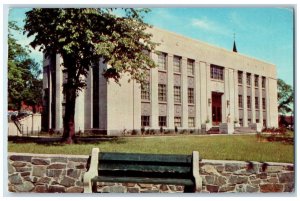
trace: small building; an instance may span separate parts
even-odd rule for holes
[[[217,126],[221,123],[234,123],[236,127],[249,127],[254,124],[259,124],[265,127],[278,127],[277,92],[277,78],[275,65],[237,53],[235,44],[232,52],[206,43],[153,27],[150,31],[153,35],[153,41],[161,44],[157,48],[158,54],[151,51],[150,55],[159,67],[149,70],[148,84],[142,87],[134,81],[128,82],[129,76],[124,75],[120,81],[120,86],[113,81],[107,82],[101,72],[109,66],[99,62],[99,67],[90,69],[89,74],[86,79],[87,85],[86,89],[79,93],[76,101],[75,118],[75,130],[88,131],[92,130],[111,135],[118,135],[124,131],[141,130],[141,128],[157,130],[161,128],[168,130],[174,130],[176,126],[178,130],[199,130],[204,124],[208,127]],[[63,59],[57,55],[44,60],[44,78],[43,82],[44,94],[44,108],[43,124],[46,129],[62,130],[63,126],[64,107],[65,103],[62,88],[64,77],[61,64]]]

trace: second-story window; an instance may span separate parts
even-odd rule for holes
[[[193,104],[194,102],[194,88],[188,88],[188,102],[189,104]]]
[[[243,84],[243,72],[242,71],[238,71],[238,84]]]
[[[150,84],[148,83],[146,83],[142,85],[141,88],[141,99],[144,100],[150,100]]]
[[[167,54],[162,52],[161,51],[158,55],[158,69],[161,70],[167,70]]]
[[[194,60],[190,59],[188,59],[187,62],[187,74],[190,75],[194,75]]]
[[[181,57],[177,56],[174,56],[173,59],[173,64],[174,72],[179,72],[180,74],[181,70]]]
[[[255,87],[258,87],[258,79],[259,79],[258,75],[255,75],[255,81],[254,79],[255,85]]]
[[[238,100],[239,108],[243,108],[243,96],[242,95],[238,95]]]
[[[179,86],[174,86],[174,102],[177,103],[181,103],[181,87]]]
[[[166,85],[164,84],[158,84],[158,100],[161,101],[167,101],[167,96]]]
[[[246,78],[247,76],[247,86],[251,86],[251,74],[249,73],[248,72]]]
[[[265,88],[266,86],[266,78],[264,77],[262,77],[262,88]]]
[[[249,96],[247,96],[247,108],[250,109],[251,109],[251,97]]]
[[[220,80],[224,80],[224,67],[218,66],[212,64],[210,69],[211,71],[211,78],[214,79]]]
[[[259,109],[259,98],[257,97],[255,97],[255,109]]]

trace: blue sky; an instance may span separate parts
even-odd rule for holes
[[[216,46],[231,50],[233,45],[233,34],[235,33],[237,48],[241,54],[256,58],[276,65],[278,77],[282,79],[287,83],[293,86],[293,77],[294,73],[293,64],[293,47],[294,43],[293,38],[293,10],[285,7],[253,8],[246,7],[240,8],[220,8],[208,8],[200,7],[198,8],[152,8],[150,13],[145,16],[145,21],[154,26],[174,32],[192,38],[206,42]],[[9,20],[16,20],[20,26],[23,26],[23,21],[26,9],[18,8],[10,9],[9,16]],[[22,45],[28,45],[31,40],[20,34],[14,35]],[[32,49],[32,54],[38,62],[42,62],[42,54]]]

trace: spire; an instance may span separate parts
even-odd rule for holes
[[[235,40],[235,32],[234,35],[234,41],[233,48],[233,52],[236,52],[237,54],[237,50]]]

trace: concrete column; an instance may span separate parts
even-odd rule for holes
[[[234,107],[234,116],[232,120],[234,121],[232,122],[236,121],[234,120],[239,121],[239,113],[238,96],[238,72],[237,70],[233,70],[233,86],[234,84],[233,89],[234,89],[233,94],[234,98],[233,102],[233,106],[231,107]]]
[[[248,115],[247,100],[247,79],[246,72],[243,72],[243,113],[244,111],[243,118],[243,127],[247,127],[248,125]]]
[[[182,127],[185,129],[189,128],[188,127],[188,88],[187,71],[187,58],[182,58],[181,64],[182,62],[181,71],[181,89],[182,95],[181,93],[182,101]]]
[[[222,98],[222,122],[225,123],[227,122],[227,117],[230,112],[230,96],[233,92],[230,87],[230,82],[231,84],[232,78],[229,74],[229,70],[228,68],[224,68],[224,94]],[[229,105],[227,103],[228,101]],[[233,116],[233,114],[230,115]],[[230,80],[231,78],[231,81]]]
[[[140,84],[133,80],[132,83],[133,90],[132,94],[133,98],[133,129],[140,131],[141,127],[141,88]]]
[[[60,55],[57,54],[56,57],[55,69],[56,83],[54,83],[55,85],[56,90],[55,99],[55,116],[56,114],[55,121],[55,130],[59,130],[63,128],[62,121],[63,123],[62,116],[62,111],[63,93],[63,86],[62,88],[63,80],[62,65],[62,60],[60,56]]]
[[[201,113],[204,113],[202,109],[201,110],[202,105],[200,104],[204,104],[203,100],[201,103],[201,97],[204,98],[201,96],[201,92],[205,90],[201,90],[201,83],[199,82],[203,81],[200,79],[200,62],[196,61],[195,62],[194,70],[195,74],[194,76],[195,82],[195,86],[194,90],[195,96],[195,128],[201,128],[201,123],[203,120],[201,116]]]
[[[267,126],[270,127],[278,127],[278,114],[277,91],[277,79],[271,78],[266,78],[267,83],[266,88],[267,91],[266,98],[267,120]],[[271,97],[273,98],[270,98]]]
[[[85,95],[84,100],[86,104],[85,105],[85,129],[89,129],[93,128],[93,71],[94,69],[90,67],[89,70],[89,72],[86,79],[86,83],[87,85],[85,91]]]
[[[49,91],[48,89],[49,94],[48,99],[49,97],[48,105],[49,103],[48,112],[48,123],[49,129],[52,128],[52,101],[53,92],[52,91],[52,72],[53,68],[52,70],[53,65],[51,64],[51,60],[50,63],[48,70],[48,78],[49,76],[48,82],[49,83],[48,86]]]
[[[85,103],[84,100],[85,94],[85,90],[83,90],[78,92],[78,95],[76,99],[75,112],[75,132],[81,131],[82,133],[84,130],[84,118],[85,120],[84,110],[85,106],[84,108]]]
[[[158,118],[159,114],[158,95],[158,68],[152,68],[151,70],[150,77],[151,82],[150,80],[151,87],[150,85],[151,95],[151,121],[150,119],[151,127],[154,129],[159,129]],[[156,62],[158,61],[158,57],[156,54],[152,53],[151,52],[152,59]]]
[[[270,92],[269,85],[269,79],[270,78],[266,77],[266,90],[265,88],[266,92],[266,125],[267,127],[271,127],[270,116],[270,94],[269,90]]]
[[[170,129],[174,129],[174,91],[173,92],[174,86],[174,82],[173,65],[173,55],[169,54],[168,53],[167,62],[167,77],[168,81],[167,88],[167,113],[168,111],[167,122],[168,122],[167,127]]]
[[[262,83],[261,85],[262,80],[262,76],[259,76],[258,79],[258,84],[259,98],[258,96],[259,102],[259,121],[262,125],[263,123],[263,114],[262,99]]]
[[[255,76],[252,72],[251,77],[251,109],[252,113],[251,118],[251,123],[256,123],[256,115],[255,100]]]
[[[201,74],[201,76],[202,80],[205,75],[206,85],[206,90],[205,88],[206,93],[206,97],[207,97],[205,101],[206,101],[206,115],[204,123],[207,121],[205,120],[209,120],[209,123],[212,124],[212,97],[211,86],[210,69],[210,64],[208,63],[206,63],[206,74],[204,75]],[[208,101],[210,98],[210,103],[208,103]]]

